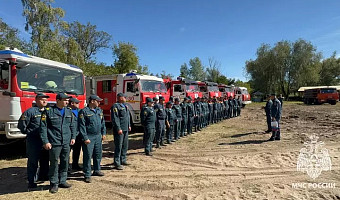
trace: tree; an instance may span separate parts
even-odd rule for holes
[[[221,76],[220,67],[221,67],[221,63],[217,61],[213,58],[209,58],[208,61],[209,65],[206,70],[207,71],[206,80],[213,82],[216,82],[216,84]]]
[[[169,79],[167,78],[173,79],[173,75],[169,73],[167,75],[166,72],[163,70],[161,74],[160,73],[160,78],[165,79]]]
[[[68,24],[66,23],[63,27],[63,31],[66,36],[72,38],[78,43],[80,48],[83,53],[84,60],[87,62],[88,61],[100,50],[104,48],[109,48],[109,41],[110,43],[112,37],[107,32],[101,31],[97,31],[97,29],[96,25],[91,25],[89,22],[85,25],[84,25],[77,21]]]
[[[132,70],[137,70],[139,65],[139,59],[136,53],[137,53],[137,49],[133,44],[129,43],[119,42],[118,45],[114,43],[113,49],[114,63],[114,67],[118,73],[127,73],[131,71]]]
[[[266,93],[276,92],[277,93],[282,93],[287,99],[291,93],[297,91],[300,86],[316,85],[319,80],[319,76],[321,53],[316,52],[316,49],[310,42],[300,39],[292,43],[288,41],[280,41],[272,48],[267,44],[263,44],[258,48],[256,60],[250,60],[246,62],[246,70],[251,80],[252,85],[256,91],[260,91]]]
[[[320,73],[320,85],[325,85],[327,86],[336,85],[340,84],[340,59],[337,59],[336,56],[336,52],[333,52],[332,56],[329,58],[322,61]]]
[[[25,30],[31,33],[32,50],[32,54],[43,57],[47,55],[52,55],[45,51],[52,50],[52,46],[45,47],[45,45],[57,45],[58,47],[53,49],[54,51],[62,49],[58,44],[60,44],[59,31],[59,26],[61,22],[61,19],[64,15],[64,10],[60,8],[54,8],[50,5],[55,1],[53,0],[22,0],[23,8],[24,6],[23,15],[26,19]]]
[[[180,71],[180,77],[186,78],[190,78],[190,71],[186,63],[185,62],[182,66],[181,64]]]
[[[146,65],[143,66],[139,65],[137,69],[137,73],[147,75],[149,74],[148,66]]]
[[[191,66],[190,70],[191,78],[198,81],[204,81],[205,79],[205,75],[204,68],[202,64],[200,59],[197,57],[194,58],[189,60],[189,65]]]
[[[10,26],[1,19],[3,18],[0,18],[0,49],[4,49],[6,47],[18,48],[19,49],[27,53],[28,53],[27,42],[22,39],[18,36],[19,32],[18,29],[14,28]]]

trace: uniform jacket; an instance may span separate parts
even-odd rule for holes
[[[93,110],[88,107],[83,108],[79,113],[78,119],[79,131],[84,141],[89,139],[91,136],[102,135],[106,135],[106,131],[105,122],[103,115],[103,111],[99,108],[98,107]]]

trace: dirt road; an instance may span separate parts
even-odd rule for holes
[[[333,106],[329,105],[306,106],[301,103],[285,103],[281,125],[282,141],[267,142],[271,134],[265,134],[266,127],[264,113],[262,108],[263,104],[252,104],[242,110],[242,116],[213,125],[203,130],[155,152],[153,157],[147,157],[143,155],[143,148],[141,144],[142,133],[131,134],[128,161],[132,164],[121,171],[111,169],[113,145],[112,139],[104,143],[103,167],[104,177],[94,177],[91,184],[84,183],[80,172],[76,172],[71,175],[69,182],[74,186],[70,189],[59,189],[58,193],[53,195],[48,193],[48,183],[43,184],[37,191],[27,193],[25,175],[25,158],[20,158],[16,155],[6,156],[1,152],[2,158],[8,160],[0,160],[0,199],[142,199],[270,199],[340,199],[340,143],[340,105]],[[300,150],[309,139],[311,134],[316,134],[328,150],[332,165],[331,171],[323,171],[320,176],[315,179],[310,178],[307,174],[297,171],[297,162]],[[329,185],[318,183],[330,183]]]

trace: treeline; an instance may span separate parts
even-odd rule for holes
[[[294,42],[292,42],[285,40],[276,43],[273,47],[268,44],[262,44],[256,51],[257,59],[247,61],[245,68],[250,80],[249,82],[253,91],[259,91],[267,94],[275,92],[275,93],[282,94],[287,98],[292,94],[296,93],[299,88],[305,86],[315,86],[320,85],[327,86],[340,84],[340,59],[336,57],[336,51],[330,58],[322,59],[322,53],[317,51],[316,47],[311,42],[301,39]]]
[[[163,70],[160,74],[156,73],[150,73],[147,65],[140,65],[137,53],[137,47],[130,43],[121,41],[112,45],[112,36],[104,31],[98,30],[96,26],[90,23],[83,24],[77,21],[71,22],[66,22],[63,19],[66,14],[63,8],[53,7],[54,0],[21,0],[23,7],[23,15],[26,21],[25,30],[31,35],[28,41],[19,37],[19,33],[18,29],[9,25],[0,18],[0,49],[4,49],[4,47],[14,47],[19,49],[28,54],[78,66],[83,70],[85,75],[92,76],[119,73],[126,73],[132,70],[137,70],[137,73],[154,75],[163,78],[176,78],[172,75]],[[201,81],[209,81],[227,84],[233,84],[250,88],[249,83],[243,83],[242,81],[228,78],[221,71],[221,64],[213,58],[209,58],[208,62],[208,66],[203,66],[202,61],[197,57],[189,60],[188,64],[184,63],[180,68],[180,76]],[[98,52],[105,49],[112,49],[112,63],[109,67],[104,63],[97,61],[95,57]]]

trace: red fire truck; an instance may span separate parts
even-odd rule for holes
[[[168,101],[170,96],[167,93],[167,89],[162,79],[154,76],[151,76],[138,74],[134,71],[127,74],[117,74],[98,76],[87,78],[86,82],[87,94],[96,94],[103,99],[103,103],[99,106],[103,109],[105,121],[110,122],[111,118],[110,109],[115,102],[117,101],[116,97],[118,93],[122,93],[126,94],[127,106],[129,110],[130,114],[131,123],[134,125],[140,125],[140,113],[143,107],[146,103],[146,98],[148,97],[152,98],[162,96]]]
[[[85,96],[84,78],[82,70],[76,66],[70,65],[25,54],[19,50],[6,48],[6,50],[0,50],[0,100],[1,104],[0,121],[0,145],[4,145],[12,142],[17,139],[21,139],[26,137],[17,127],[17,122],[23,112],[34,105],[36,93],[42,92],[50,96],[48,103],[50,106],[56,103],[56,93],[62,92],[78,98],[80,101],[80,107],[83,108],[85,101]]]
[[[189,96],[193,99],[197,98],[198,97],[202,98],[202,94],[199,90],[198,83],[195,81],[178,77],[177,80],[165,79],[164,80],[168,90],[168,94],[169,94],[175,98],[179,98],[183,101],[184,97],[189,97]]]
[[[242,107],[246,107],[244,106],[251,103],[251,98],[246,87],[235,87],[234,90],[235,98],[241,97],[239,98],[241,98],[242,106]]]
[[[204,82],[199,81],[198,84],[200,91],[201,92],[202,92],[203,97],[209,98],[220,97],[221,97],[221,92],[219,90],[218,85],[217,83],[204,81]]]
[[[218,86],[219,90],[221,93],[222,97],[226,97],[228,98],[231,97],[229,96],[234,97],[234,88],[233,86],[229,86],[224,84],[219,84]]]

